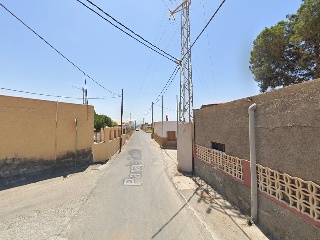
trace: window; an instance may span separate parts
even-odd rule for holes
[[[215,142],[211,142],[211,148],[222,152],[225,152],[225,144]]]

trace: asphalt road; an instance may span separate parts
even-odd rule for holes
[[[115,155],[111,161],[99,167],[93,166],[83,172],[72,175],[65,178],[57,178],[6,190],[0,192],[0,239],[185,239],[212,239],[212,236],[179,194],[167,175],[162,161],[163,156],[158,148],[150,138],[150,134],[139,131],[134,133],[120,154]]]

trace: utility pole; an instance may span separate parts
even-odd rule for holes
[[[154,111],[153,113],[153,107],[154,103],[152,101],[152,134],[154,134],[154,120],[153,115]]]
[[[190,29],[189,12],[189,8],[191,4],[191,0],[182,0],[182,2],[176,9],[172,11],[170,9],[170,18],[174,18],[174,14],[181,11],[181,59],[179,63],[180,65],[180,98],[179,117],[179,121],[182,123],[186,122],[186,116],[189,123],[193,122],[193,92],[192,75],[191,58]]]
[[[131,113],[130,114],[130,129],[132,129],[132,127],[133,123],[132,125]]]
[[[121,107],[121,130],[120,139],[120,143],[119,154],[121,151],[122,145],[122,141],[123,127],[123,90],[122,88]]]
[[[84,74],[85,81],[85,85],[86,86],[82,87],[83,95],[83,104],[84,104],[88,105],[87,90],[86,82],[86,78]]]
[[[163,120],[164,113],[163,108],[163,94],[162,97],[162,139],[164,137],[163,134],[164,136],[163,131],[164,133],[163,128],[164,125]]]
[[[176,115],[177,127],[176,125],[177,129],[176,138],[178,137],[178,129],[179,115],[179,108],[178,95],[176,95]]]

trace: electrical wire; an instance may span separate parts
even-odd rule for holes
[[[76,98],[67,96],[53,95],[41,93],[38,93],[26,91],[13,89],[8,88],[0,87],[1,90],[5,90],[10,91],[24,93],[33,95],[37,95],[41,96],[50,97],[61,98],[70,99],[79,100],[84,98]],[[110,97],[92,97],[90,98],[86,98],[89,99],[110,99]]]
[[[168,5],[163,1],[165,0],[161,0],[169,11],[170,11],[170,9]]]
[[[76,98],[65,96],[53,95],[41,93],[38,93],[26,91],[13,89],[8,88],[0,87],[1,90],[5,90],[10,91],[24,93],[34,95],[44,96],[49,97],[64,98],[69,99],[79,99],[81,98]]]
[[[145,90],[146,92],[149,88],[151,84],[155,77],[155,76],[159,69],[161,63],[162,62],[158,61],[154,71],[152,71],[152,74],[150,78],[147,87],[146,85],[146,90]],[[168,48],[170,45],[174,37],[174,36],[178,29],[176,29],[176,30],[171,37],[171,38],[165,49],[169,49]],[[167,27],[167,24],[166,25]],[[161,38],[162,40],[162,37]]]
[[[110,93],[116,96],[120,97],[122,95],[117,94],[106,88],[98,82],[91,77],[81,69],[73,62],[69,59],[52,45],[46,40],[36,32],[12,12],[1,3],[0,4],[1,8],[2,7],[14,17],[21,23],[31,31],[43,41],[54,50],[61,56],[70,63],[81,72],[90,79],[98,85]]]
[[[165,93],[166,92],[173,81],[179,70],[179,66],[177,65],[170,77],[163,88],[158,96],[154,102],[155,103],[159,102],[161,98]]]
[[[99,7],[90,1],[88,0],[86,1],[90,3],[90,4],[94,6],[102,12],[109,17],[118,24],[126,29],[130,32],[136,36],[134,36],[132,35],[121,28],[106,18],[90,7],[88,6],[80,0],[75,0],[91,11],[95,13],[100,17],[111,24],[111,25],[115,27],[119,30],[137,41],[145,46],[150,49],[171,61],[175,63],[176,64],[178,63],[178,59],[174,57],[166,52],[162,50],[145,39],[138,34],[137,34],[133,31],[115,19],[110,15],[104,11]],[[137,39],[140,38],[141,40]],[[149,44],[150,46],[146,45]]]
[[[216,15],[221,8],[225,2],[227,0],[223,0],[217,9],[211,17],[210,19],[202,30],[192,44],[185,55],[183,56],[181,62],[187,54],[191,51],[191,49],[208,26],[212,20]],[[175,69],[176,70],[174,70],[166,84],[158,96],[154,103],[160,102],[159,101],[161,96],[163,96],[172,82],[178,71],[179,67],[177,65]],[[146,115],[148,114],[150,110],[149,110],[147,114]]]
[[[226,1],[227,0],[223,0],[217,9],[213,14],[207,23],[199,34],[191,45],[187,52],[185,54],[182,58],[181,61],[183,61],[183,60],[187,54],[191,51],[191,49],[200,37],[205,30],[216,15],[219,11],[223,5]]]
[[[193,64],[193,69],[197,74],[200,81],[202,87],[207,99],[210,99],[209,95],[208,86],[205,80],[205,78],[201,68],[201,66],[195,53],[193,53],[193,59],[194,59],[196,60],[192,62],[195,63],[196,63],[199,69],[199,72],[196,66],[194,65]]]
[[[185,54],[182,58],[181,60],[182,62],[185,57],[191,50],[194,45],[203,33],[213,19],[219,11],[225,2],[227,0],[223,0],[217,9],[211,17],[207,23],[199,34],[191,45],[187,52]],[[177,65],[175,69],[169,79],[160,93],[156,99],[154,103],[160,102],[159,101],[161,96],[163,96],[172,82],[178,71],[179,67]],[[148,115],[150,112],[151,108],[150,107],[148,111],[147,109],[147,113],[144,116]]]
[[[216,15],[219,11],[225,2],[227,0],[223,0],[217,9],[211,17],[207,23],[197,37],[191,45],[190,47],[183,57],[182,56],[181,63],[185,57],[191,50],[194,45],[197,41],[208,26],[212,20]],[[161,95],[162,97],[164,93],[165,93],[172,82],[177,73],[178,68],[179,69],[177,65],[176,67],[169,79],[154,103],[157,103],[160,99]],[[150,110],[150,108],[145,115],[149,114]],[[173,76],[174,74],[174,77]]]
[[[134,34],[134,35],[138,37],[152,46],[163,53],[170,57],[176,61],[178,61],[179,60],[170,54],[161,49],[144,38],[140,35],[136,33],[126,26],[120,22],[118,21],[113,17],[91,1],[89,0],[85,0],[88,2],[109,17],[114,21],[126,29],[130,32]]]
[[[150,71],[151,67],[152,63],[153,65],[154,59],[156,54],[153,51],[151,54],[150,52],[149,58],[147,62],[147,65],[145,73],[139,89],[135,99],[133,103],[133,109],[134,109],[138,101],[140,95],[142,91],[144,86],[145,86],[145,82]],[[161,29],[162,28],[166,13],[164,13],[162,19],[162,20],[158,29],[155,39],[156,42],[160,42],[162,38],[163,34],[161,36],[159,40],[157,40]],[[168,24],[167,23],[164,28],[164,32],[165,31]],[[150,82],[151,81],[153,80],[149,78]],[[154,70],[153,73],[155,72]],[[168,21],[166,22],[168,23]]]
[[[166,92],[173,81],[179,70],[179,66],[177,65],[170,77],[163,88],[160,93],[156,99],[153,103],[155,104],[159,102],[161,98],[165,93]],[[147,110],[147,112],[144,116],[148,115],[150,113],[151,107]]]
[[[208,49],[210,51],[208,51],[210,62],[211,68],[212,84],[213,82],[214,93],[215,99],[217,95],[217,93],[216,95],[214,75],[213,69],[215,68],[213,66],[212,53],[209,40],[209,36],[208,31],[206,33]],[[208,86],[206,81],[205,78],[203,78],[204,82],[204,87],[206,90],[207,99],[211,99],[209,97]],[[204,18],[204,22],[207,23],[207,21],[205,11],[205,7],[204,0],[202,0],[202,5]],[[200,64],[199,63],[199,68],[200,68]],[[201,72],[202,74],[202,71],[200,70]],[[217,101],[217,100],[218,99],[214,100]]]
[[[164,106],[163,107],[164,108],[171,111],[176,112],[178,111]],[[158,104],[153,104],[159,107],[162,107],[162,106]]]

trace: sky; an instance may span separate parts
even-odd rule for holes
[[[175,63],[156,53],[125,34],[83,6],[76,0],[0,0],[1,3],[95,81],[87,77],[4,9],[0,5],[0,88],[12,89],[36,94],[30,94],[0,89],[0,95],[5,95],[54,101],[82,104],[82,89],[86,80],[89,98],[103,98],[101,99],[89,99],[89,104],[94,106],[96,113],[109,115],[114,120],[120,120],[121,91],[124,90],[124,120],[131,120],[151,122],[151,105],[158,97],[176,67]],[[301,0],[227,0],[192,48],[192,77],[194,97],[194,108],[198,109],[203,104],[226,102],[259,94],[259,88],[249,69],[250,54],[254,40],[263,29],[274,25],[281,20],[285,20],[287,14],[294,14],[301,4]],[[133,1],[113,0],[91,0],[98,6],[117,20],[147,40],[178,59],[180,58],[180,13],[175,14],[175,20],[169,20],[169,9],[174,9],[182,2],[177,0],[139,0]],[[223,0],[193,0],[190,9],[190,26],[191,32],[190,41],[193,42]],[[179,87],[180,77],[179,72],[163,95],[164,115],[168,115],[169,120],[176,120],[176,96],[180,93]],[[162,121],[161,100],[154,105],[154,121]],[[37,95],[38,93],[64,97],[52,97]],[[86,0],[82,1],[89,5]]]

